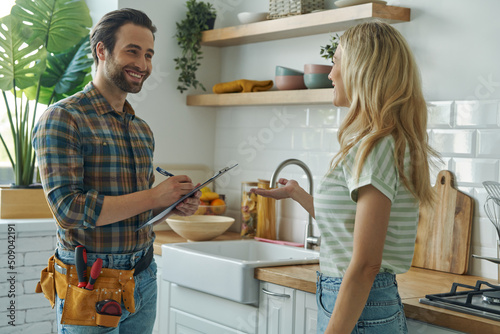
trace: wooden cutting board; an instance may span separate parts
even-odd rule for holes
[[[433,209],[421,209],[420,214],[415,249],[412,266],[457,274],[467,274],[470,251],[471,230],[473,217],[473,198],[455,189],[453,173],[443,169],[438,175],[434,188],[437,194],[437,202]]]

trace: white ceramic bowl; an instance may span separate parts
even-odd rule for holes
[[[234,223],[235,219],[230,217],[222,216],[194,215],[189,217],[175,216],[167,217],[167,222],[174,232],[189,241],[204,241],[211,240],[222,234]]]
[[[243,12],[238,14],[237,15],[237,16],[239,20],[242,24],[246,24],[256,22],[267,20],[268,12]]]

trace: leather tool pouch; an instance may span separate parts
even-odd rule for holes
[[[63,263],[53,255],[49,260],[49,265],[41,273],[41,278],[36,290],[36,292],[43,292],[45,296],[50,302],[53,308],[55,303],[55,296],[56,290],[60,299],[65,299],[61,320],[61,324],[92,326],[117,327],[121,316],[115,316],[102,314],[98,314],[96,310],[96,304],[100,301],[108,299],[113,299],[119,303],[123,300],[126,309],[131,313],[135,313],[134,291],[135,287],[134,270],[120,270],[116,269],[102,268],[101,273],[95,282],[93,291],[78,287],[78,276],[74,265],[67,265]],[[88,267],[86,277],[90,277],[90,267]]]

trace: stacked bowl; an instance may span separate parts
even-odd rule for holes
[[[275,75],[275,81],[276,87],[280,90],[292,90],[305,89],[307,88],[304,83],[304,73],[300,71],[285,67],[281,66],[276,66]]]
[[[306,87],[310,89],[332,88],[332,81],[328,77],[331,70],[331,65],[308,64],[304,64],[304,82]]]

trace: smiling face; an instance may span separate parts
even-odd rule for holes
[[[104,73],[108,81],[124,92],[129,93],[138,93],[142,88],[143,83],[150,76],[152,69],[152,59],[154,52],[154,40],[152,32],[147,28],[129,23],[119,28],[116,33],[116,43],[113,52],[105,51]]]
[[[334,86],[334,92],[333,105],[340,107],[348,107],[349,103],[345,91],[344,83],[342,79],[341,70],[342,47],[337,47],[336,51],[332,59],[333,63],[331,71],[328,77],[332,82],[332,86]]]

